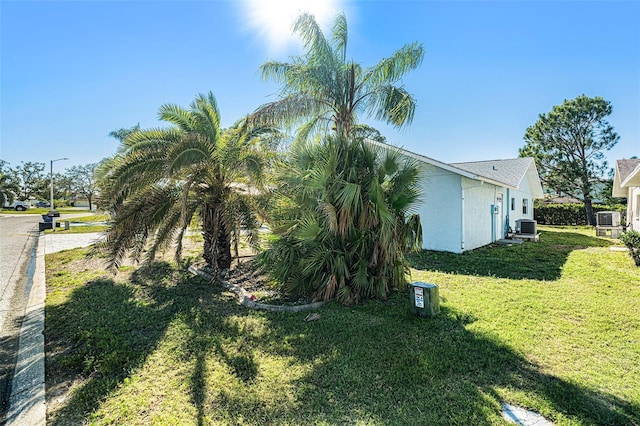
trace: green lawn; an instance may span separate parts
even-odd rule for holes
[[[178,266],[164,262],[145,269],[129,268],[115,276],[100,272],[98,261],[85,259],[86,250],[75,250],[47,256],[46,326],[48,415],[49,424],[325,424],[392,424],[459,425],[504,424],[499,409],[502,401],[531,408],[560,425],[640,425],[640,272],[627,252],[610,251],[611,241],[594,237],[592,230],[542,228],[541,242],[509,247],[491,247],[460,255],[425,252],[413,257],[413,279],[435,283],[440,287],[442,313],[432,320],[410,316],[407,290],[382,303],[373,301],[353,308],[330,304],[320,310],[321,320],[304,323],[305,313],[264,313],[239,307],[231,294],[188,274]],[[68,387],[73,389],[66,399],[62,397]]]
[[[60,222],[61,227],[57,227],[55,231],[48,229],[43,232],[47,233],[51,233],[55,232],[56,234],[63,233],[84,233],[101,232],[105,231],[107,227],[106,223],[110,219],[108,215],[104,214],[94,214],[96,213],[90,215],[81,217],[76,217],[69,219],[63,218],[65,217],[57,218],[57,222]],[[71,225],[69,230],[65,230],[63,222],[69,220]]]
[[[0,209],[0,213],[5,214],[17,214],[21,215],[28,214],[47,214],[50,210],[50,208],[37,208],[33,207],[35,208],[30,208],[24,211],[17,211],[13,209],[4,208]],[[70,214],[83,213],[83,210],[73,209],[62,207],[55,210],[62,214]],[[93,212],[87,209],[86,212],[89,213]]]

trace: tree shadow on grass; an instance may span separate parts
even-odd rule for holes
[[[560,278],[562,269],[572,251],[584,249],[590,247],[610,247],[613,243],[603,239],[565,231],[561,232],[551,231],[541,231],[540,241],[536,243],[532,242],[527,242],[520,245],[506,246],[495,244],[461,254],[423,250],[408,257],[413,269],[479,276],[487,276],[511,279],[528,279],[552,281]]]
[[[89,282],[75,289],[66,303],[46,307],[47,394],[49,400],[56,400],[56,395],[65,391],[64,387],[78,377],[84,377],[81,385],[48,422],[53,425],[85,423],[88,415],[129,376],[144,364],[148,356],[152,353],[174,319],[182,316],[195,325],[203,300],[220,299],[221,288],[181,270],[177,270],[162,261],[134,272],[129,285],[117,282],[111,279],[100,279]],[[198,358],[193,376],[193,398],[196,405],[201,405],[204,367],[204,358]],[[195,345],[188,350],[199,357],[206,355],[207,346]],[[231,304],[226,304],[232,309],[228,312],[223,309],[216,311],[217,315],[224,315],[239,309]]]
[[[297,407],[287,414],[290,418],[309,419],[310,423],[353,424],[359,421],[380,424],[395,424],[462,425],[500,423],[501,401],[533,408],[552,420],[568,419],[579,424],[604,425],[640,425],[640,406],[637,401],[630,402],[609,394],[597,392],[546,373],[504,344],[486,336],[469,331],[473,319],[446,307],[437,318],[425,319],[409,316],[403,296],[378,309],[375,302],[352,310],[336,307],[323,312],[323,320],[312,323],[283,323],[276,314],[269,314],[273,334],[269,336],[270,346],[278,356],[292,355],[301,362],[314,364],[312,371],[295,382]],[[270,417],[270,413],[259,408],[253,412],[239,412],[238,418],[258,420]],[[242,405],[239,400],[228,405]],[[276,342],[288,342],[279,347]]]
[[[500,401],[530,407],[552,420],[595,425],[637,425],[640,411],[639,401],[629,401],[549,375],[502,342],[473,331],[473,318],[444,306],[440,315],[429,320],[410,316],[404,291],[385,303],[371,302],[351,308],[331,304],[322,310],[320,321],[304,322],[305,313],[270,313],[250,311],[238,306],[216,286],[173,269],[164,263],[133,274],[132,285],[123,285],[107,279],[91,282],[75,290],[67,303],[47,308],[47,335],[74,337],[69,341],[47,340],[47,350],[55,355],[48,362],[49,374],[64,376],[65,368],[88,377],[49,423],[54,424],[81,424],[137,369],[143,365],[173,321],[178,319],[186,330],[174,347],[181,359],[190,369],[185,378],[191,403],[195,409],[193,422],[202,425],[220,418],[230,424],[353,424],[358,422],[380,424],[487,424],[500,422]],[[258,351],[282,369],[277,385],[283,388],[289,399],[281,403],[278,387],[269,396],[257,392],[268,367],[255,358]],[[230,372],[222,388],[212,389],[210,373],[216,364]],[[303,373],[289,376],[288,367]]]

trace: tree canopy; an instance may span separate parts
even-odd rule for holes
[[[207,95],[199,94],[187,109],[170,103],[159,108],[159,117],[170,124],[169,128],[151,129],[137,129],[126,134],[119,153],[108,161],[109,170],[101,176],[103,202],[115,214],[102,249],[107,252],[110,263],[115,267],[127,253],[138,259],[149,242],[147,260],[152,260],[156,252],[174,243],[177,257],[180,253],[182,236],[196,215],[200,218],[204,240],[204,259],[213,271],[229,268],[231,263],[231,235],[240,236],[238,228],[242,227],[251,244],[257,245],[255,206],[247,192],[247,183],[260,185],[265,160],[260,145],[260,135],[270,133],[271,129],[247,127],[244,122],[240,122],[230,129],[224,130],[220,127],[220,113],[214,96],[210,91]]]
[[[584,200],[589,225],[595,224],[592,203],[594,184],[601,182],[605,179],[609,167],[602,153],[611,149],[618,141],[619,137],[614,131],[613,127],[606,119],[612,112],[612,105],[601,97],[590,98],[583,94],[572,100],[565,100],[562,105],[556,106],[548,113],[540,115],[538,121],[526,130],[524,137],[525,145],[520,151],[520,157],[529,156],[534,157],[544,186],[557,192],[566,194]]]
[[[75,194],[84,196],[89,201],[89,208],[91,209],[97,190],[97,184],[95,172],[97,167],[97,163],[89,163],[89,164],[73,166],[64,171],[70,185],[71,189]]]
[[[333,24],[331,38],[326,37],[312,15],[302,14],[296,19],[293,30],[302,40],[305,51],[304,55],[292,58],[291,62],[267,61],[261,68],[263,78],[280,84],[280,99],[260,107],[253,113],[253,119],[273,125],[301,125],[297,129],[297,140],[305,140],[309,135],[334,130],[342,137],[349,137],[360,113],[396,126],[401,127],[411,122],[415,111],[416,101],[401,84],[402,76],[421,65],[424,54],[424,47],[418,43],[407,44],[372,67],[366,68],[347,58],[347,22],[344,15],[338,15]]]

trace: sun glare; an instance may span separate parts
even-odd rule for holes
[[[254,31],[258,30],[258,38],[267,43],[270,54],[278,53],[287,48],[290,44],[298,39],[292,35],[292,26],[296,16],[306,12],[312,14],[323,29],[326,29],[333,19],[340,11],[340,0],[245,0],[244,5],[248,28]]]

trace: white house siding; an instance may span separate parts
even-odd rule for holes
[[[498,199],[502,197],[503,203],[505,197],[503,188],[484,182],[464,177],[462,177],[462,186],[464,198],[464,234],[463,236],[464,250],[471,250],[486,245],[503,237],[503,216],[504,208],[499,208],[497,214],[492,212],[492,206],[499,206]]]
[[[448,251],[461,254],[462,229],[461,176],[438,167],[423,163],[423,174],[424,172],[422,202],[418,207],[418,213],[421,218],[423,237],[423,248],[430,250]]]
[[[640,187],[630,187],[628,192],[629,192],[627,199],[627,224],[631,229],[636,231],[640,231]]]
[[[534,215],[534,200],[532,196],[532,191],[528,180],[524,178],[520,185],[520,190],[509,189],[509,198],[505,204],[505,208],[508,208],[509,220],[509,226],[514,232],[516,228],[516,221],[520,219],[533,219]],[[523,213],[523,207],[525,198],[527,201],[527,207],[528,205],[527,214]],[[514,202],[514,207],[512,210],[512,198]]]

